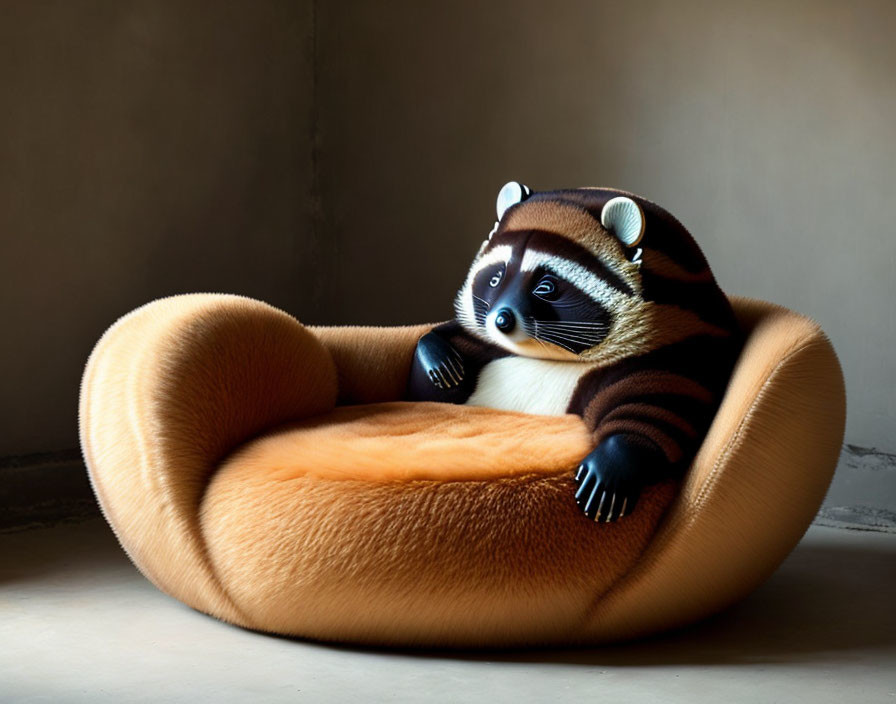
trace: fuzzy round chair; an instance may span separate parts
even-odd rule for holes
[[[315,639],[371,644],[467,647],[598,643],[635,637],[703,618],[741,598],[765,580],[800,539],[822,501],[838,457],[845,420],[844,386],[836,355],[818,325],[792,312],[757,300],[732,300],[747,340],[720,410],[684,482],[648,488],[632,515],[615,524],[595,524],[574,503],[574,467],[589,447],[585,428],[578,416],[542,417],[464,406],[401,402],[415,345],[428,326],[388,328],[306,328],[287,314],[261,302],[233,295],[193,294],[154,301],[121,318],[100,340],[87,363],[79,399],[81,443],[91,479],[106,517],[135,565],[159,588],[196,609],[247,628]]]

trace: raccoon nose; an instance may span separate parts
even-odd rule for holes
[[[498,313],[495,319],[495,326],[501,331],[505,333],[509,333],[515,328],[515,317],[512,311],[508,308],[503,308]]]

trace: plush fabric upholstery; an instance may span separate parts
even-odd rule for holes
[[[799,540],[823,498],[837,460],[845,419],[844,385],[836,356],[820,328],[804,317],[764,302],[733,299],[747,341],[722,406],[682,486],[666,483],[647,490],[633,515],[616,524],[593,524],[574,505],[572,470],[588,449],[584,426],[576,416],[548,418],[471,407],[400,402],[416,341],[429,326],[394,328],[306,328],[285,313],[252,299],[218,294],[195,294],[157,300],[120,319],[101,339],[88,362],[81,389],[80,423],[82,446],[93,484],[107,518],[133,561],[159,588],[199,610],[249,628],[318,639],[395,645],[494,646],[554,643],[594,643],[634,637],[703,617],[741,598],[768,576]]]

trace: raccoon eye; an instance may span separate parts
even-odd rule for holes
[[[539,282],[532,292],[535,295],[546,300],[552,300],[556,298],[557,292],[556,280],[552,277],[546,276],[539,281]]]
[[[502,278],[503,274],[503,270],[499,270],[495,275],[493,275],[489,281],[489,286],[493,288],[498,286]]]

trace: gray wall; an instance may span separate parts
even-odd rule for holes
[[[77,447],[77,394],[81,371],[94,342],[117,317],[155,297],[191,291],[229,291],[261,298],[301,315],[321,293],[311,230],[312,56],[312,7],[310,2],[70,2],[5,2],[0,21],[0,308],[4,330],[0,358],[0,456]]]
[[[643,194],[677,214],[702,245],[726,291],[775,301],[816,318],[830,335],[845,369],[849,399],[848,442],[896,452],[896,352],[896,236],[891,220],[896,184],[896,5],[885,2],[561,2],[512,1],[482,3],[347,2],[321,5],[318,31],[321,180],[327,235],[335,241],[329,283],[337,321],[385,323],[438,319],[450,316],[450,301],[480,240],[492,226],[494,194],[507,179],[520,179],[537,189],[583,185],[612,185]]]
[[[495,192],[511,177],[538,188],[610,184],[644,194],[676,213],[701,242],[726,291],[777,301],[817,318],[831,336],[844,364],[850,402],[847,442],[896,452],[894,269],[896,248],[889,208],[896,190],[895,6],[889,3],[535,2],[237,2],[211,3],[121,1],[8,3],[0,27],[0,308],[6,327],[0,354],[0,456],[75,447],[77,381],[92,344],[116,317],[155,297],[186,291],[233,291],[267,300],[311,322],[398,323],[449,317],[451,299],[479,242],[492,224]]]

